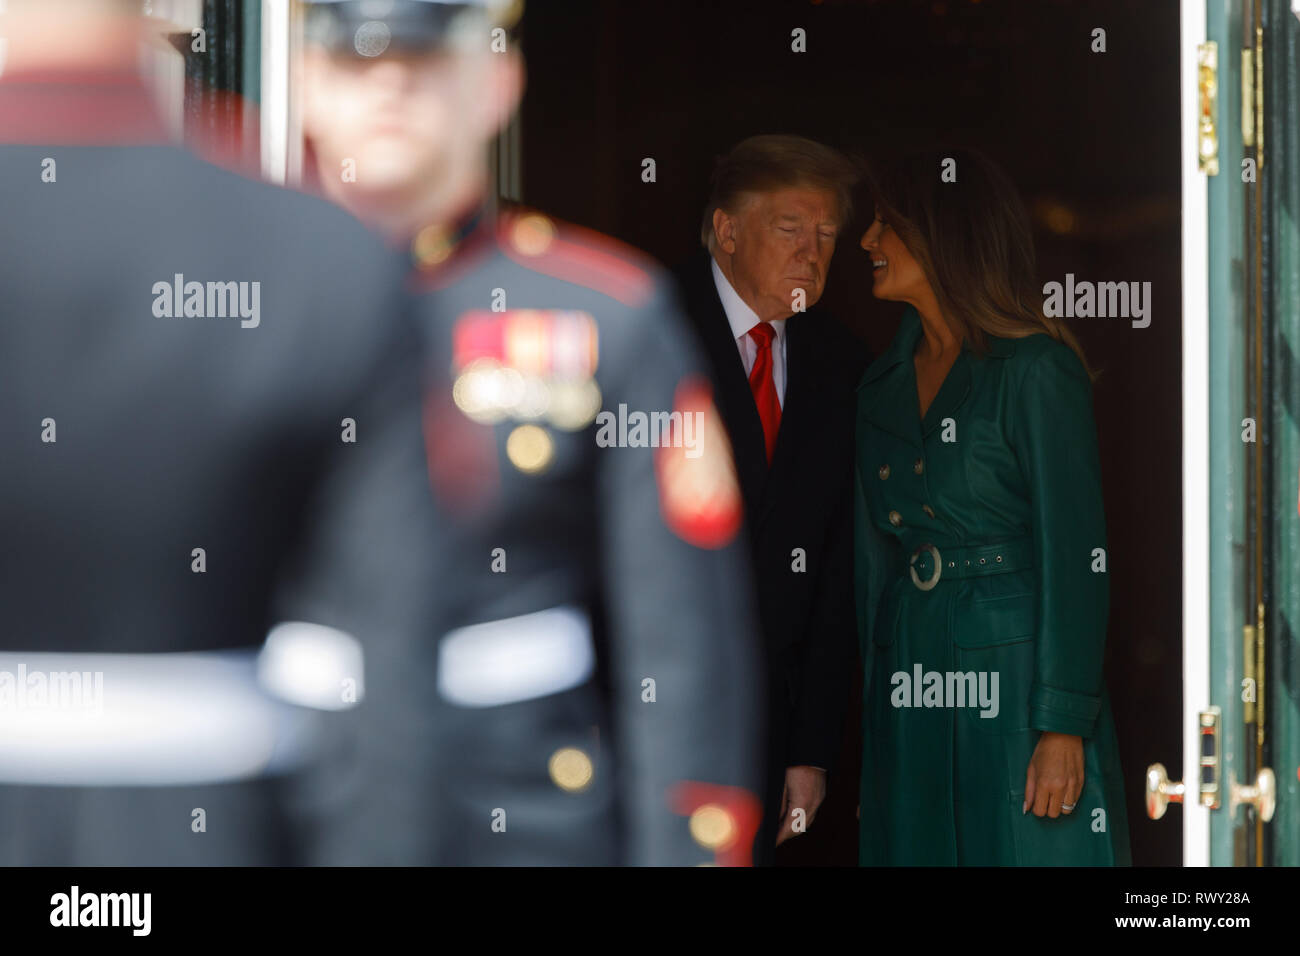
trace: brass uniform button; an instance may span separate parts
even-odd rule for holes
[[[924,466],[923,459],[917,458],[914,463],[914,470],[915,474],[920,475],[923,473]]]
[[[547,217],[536,213],[529,213],[517,220],[511,232],[512,243],[519,252],[528,256],[540,256],[547,252],[555,238],[556,228]]]
[[[889,513],[888,519],[891,525],[898,528],[902,523],[901,514],[895,510],[891,510]]]
[[[541,427],[530,424],[516,426],[509,436],[506,445],[507,457],[516,468],[527,474],[537,474],[547,469],[553,458],[554,446],[550,435]]]
[[[689,829],[692,836],[698,844],[709,849],[715,850],[727,847],[734,841],[737,833],[737,827],[732,814],[719,805],[707,804],[700,807],[691,814],[689,821]]]
[[[450,256],[455,246],[450,232],[439,225],[430,225],[421,230],[412,242],[412,255],[419,266],[426,267],[441,264]]]
[[[927,504],[923,506],[923,510],[926,515],[931,518],[935,518],[935,514],[932,508]]]
[[[880,466],[878,473],[880,479],[884,480],[888,478],[890,473],[890,468],[888,464]]]
[[[548,762],[549,775],[556,786],[567,792],[579,792],[587,788],[593,778],[594,770],[590,757],[580,749],[567,747],[558,750],[553,754]]]

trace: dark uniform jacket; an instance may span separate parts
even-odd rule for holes
[[[289,863],[305,859],[311,816],[296,792],[296,770],[309,764],[308,734],[287,754],[284,733],[313,730],[311,715],[260,690],[255,653],[274,623],[293,618],[340,628],[363,642],[413,626],[419,615],[410,569],[433,538],[421,465],[418,344],[393,257],[349,217],[324,203],[223,172],[165,143],[142,86],[127,77],[7,76],[0,87],[0,224],[0,524],[6,543],[0,554],[0,669],[13,676],[76,667],[103,674],[104,721],[121,710],[126,722],[85,726],[103,742],[79,755],[68,734],[18,754],[16,732],[51,733],[67,713],[44,715],[36,698],[0,710],[0,861],[10,864],[137,865]],[[210,293],[208,282],[246,283],[239,315],[224,288]],[[356,442],[344,441],[345,418],[354,422]]]
[[[817,309],[793,316],[786,324],[786,390],[774,458],[768,467],[762,426],[748,380],[713,279],[707,255],[678,273],[693,324],[708,353],[720,407],[732,441],[743,492],[750,531],[750,553],[755,568],[770,695],[765,796],[765,825],[774,840],[786,767],[806,764],[830,770],[839,752],[844,715],[852,685],[855,636],[852,585],[853,390],[866,361],[865,349],[846,329]],[[764,836],[759,852],[766,853],[769,840]]]
[[[391,742],[365,758],[380,765],[356,772],[360,809],[339,810],[343,826],[371,862],[501,865],[744,863],[757,822],[757,715],[762,706],[749,580],[744,567],[740,498],[723,431],[673,297],[656,267],[608,238],[519,210],[469,223],[450,234],[426,229],[413,244],[421,265],[413,275],[434,378],[424,413],[433,493],[447,527],[439,563],[428,572],[443,615],[436,633],[392,659],[382,707],[365,707],[363,740]],[[677,431],[661,433],[640,418],[677,412],[695,415]]]

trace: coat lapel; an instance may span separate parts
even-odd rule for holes
[[[928,439],[932,432],[941,426],[944,419],[955,416],[966,401],[975,385],[975,377],[983,366],[972,349],[966,345],[949,372],[927,411],[922,426],[923,439]],[[1015,353],[1015,339],[986,336],[987,359],[1004,359]],[[914,373],[911,389],[915,392]]]
[[[922,439],[928,439],[931,433],[947,418],[952,417],[965,401],[969,394],[971,385],[970,355],[968,350],[963,349],[952,366],[927,410],[922,423]],[[914,366],[908,364],[912,371],[911,377],[913,396],[916,392]]]
[[[954,416],[968,398],[973,386],[973,352],[964,347],[921,420],[913,356],[918,341],[923,332],[920,316],[910,305],[905,312],[898,331],[888,350],[867,369],[859,386],[859,414],[873,425],[923,451],[924,442],[945,419]],[[989,336],[987,340],[988,356],[996,358],[1006,358],[1015,352],[1014,340]]]
[[[920,316],[910,305],[905,312],[898,331],[888,349],[868,367],[858,387],[859,415],[873,425],[916,448],[923,450],[923,445],[912,356],[921,331]]]

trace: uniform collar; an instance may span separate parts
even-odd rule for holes
[[[475,204],[447,223],[432,223],[417,231],[408,246],[412,268],[413,287],[424,290],[446,287],[462,276],[471,263],[478,261],[478,253],[493,244],[499,226],[496,215],[482,202]]]
[[[168,143],[169,137],[152,98],[139,75],[125,68],[96,70],[29,70],[0,76],[0,142],[11,144],[48,145],[154,145]]]
[[[413,265],[417,268],[436,268],[450,261],[457,253],[460,248],[482,225],[486,218],[486,208],[481,204],[476,204],[447,223],[432,223],[419,230],[411,241],[410,252]]]

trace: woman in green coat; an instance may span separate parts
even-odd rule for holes
[[[1089,370],[1076,339],[1058,320],[1042,315],[1029,222],[1014,188],[992,164],[974,152],[953,151],[911,158],[875,185],[876,218],[860,242],[872,259],[874,296],[909,303],[894,342],[867,370],[858,389],[855,572],[865,676],[859,858],[863,865],[1128,865],[1130,856],[1117,742],[1101,673],[1109,602],[1105,527]]]

